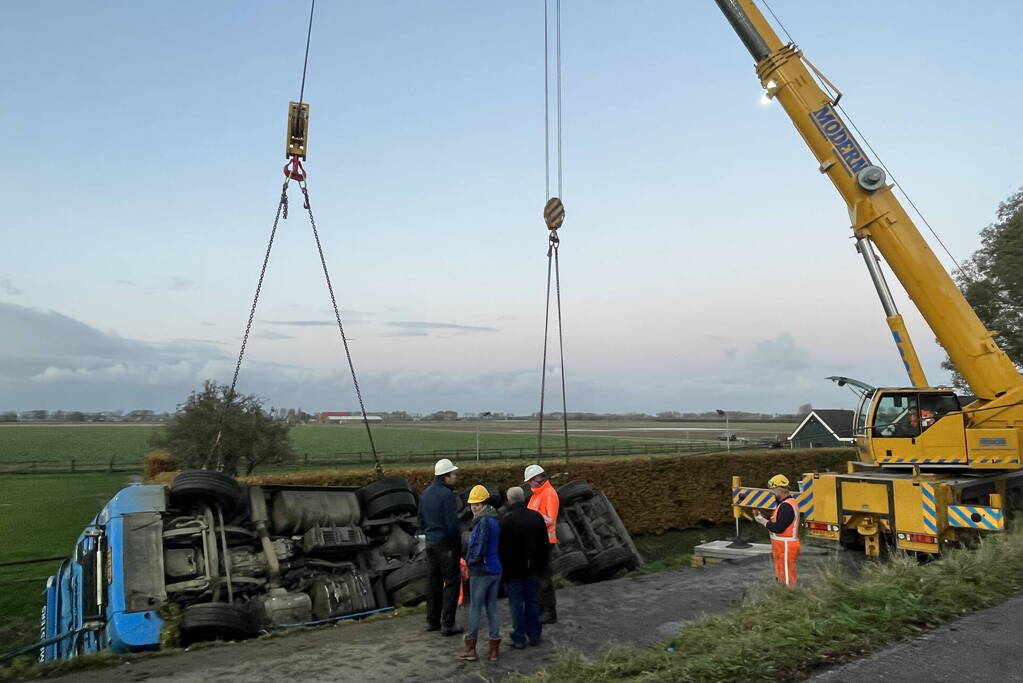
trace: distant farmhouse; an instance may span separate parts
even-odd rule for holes
[[[319,424],[336,423],[361,422],[363,419],[361,414],[346,411],[344,412],[322,412],[318,414],[317,420]],[[379,422],[384,419],[378,415],[368,415],[367,418],[369,422]]]
[[[853,430],[854,410],[819,410],[815,409],[810,411],[788,438],[792,448],[809,448],[842,447],[854,445]]]

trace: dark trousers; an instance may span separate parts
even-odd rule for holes
[[[512,619],[513,630],[511,636],[512,641],[517,644],[524,644],[528,641],[534,643],[540,640],[542,632],[542,626],[540,622],[539,582],[536,576],[519,579],[509,579],[506,583],[507,596]]]
[[[460,586],[459,548],[453,545],[441,544],[428,544],[426,549],[429,568],[429,582],[427,596],[427,625],[450,627],[454,625]]]
[[[539,600],[541,613],[547,614],[555,618],[557,617],[555,589],[553,582],[553,571],[549,563],[544,571],[538,576],[539,588]]]

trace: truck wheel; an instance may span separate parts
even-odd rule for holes
[[[389,493],[405,491],[415,492],[408,480],[402,477],[384,477],[361,488],[357,493],[360,503],[364,507],[373,500]]]
[[[398,490],[378,496],[364,506],[364,518],[373,519],[400,514],[415,514],[418,508],[415,497],[410,490]]]
[[[247,639],[254,635],[254,630],[248,613],[233,605],[222,603],[205,603],[188,606],[182,612],[180,622],[181,641],[184,646],[198,642],[216,640],[230,641]]]
[[[427,586],[426,580],[421,580],[410,584],[394,591],[392,595],[392,601],[395,607],[410,607],[420,604],[426,600]]]
[[[186,510],[201,503],[215,502],[219,504],[226,516],[230,516],[240,505],[243,499],[243,489],[235,479],[221,472],[205,470],[190,470],[179,473],[170,486],[170,500],[177,507]]]
[[[589,568],[590,563],[585,554],[581,551],[573,551],[559,556],[552,561],[551,568],[554,573],[560,575],[565,578],[571,579],[585,572]]]
[[[384,585],[391,599],[391,603],[395,606],[414,606],[425,600],[428,587],[429,573],[429,566],[427,561],[417,561],[408,564],[388,574],[384,579]]]
[[[560,487],[557,491],[561,505],[568,505],[575,502],[591,498],[595,494],[589,483],[585,480],[580,479],[568,482]]]
[[[609,578],[621,570],[627,568],[636,568],[636,559],[633,553],[627,548],[619,546],[610,548],[599,553],[592,559],[591,570],[588,580],[597,581]]]
[[[387,574],[384,580],[384,585],[388,592],[396,591],[417,580],[427,579],[429,575],[429,567],[428,562],[424,560],[409,563]]]

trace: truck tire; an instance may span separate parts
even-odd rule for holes
[[[384,580],[385,589],[389,592],[394,592],[404,587],[413,582],[420,580],[427,579],[429,575],[429,565],[427,561],[423,560],[419,560],[405,565],[387,574]]]
[[[248,613],[234,605],[223,603],[205,603],[188,606],[182,611],[180,621],[181,644],[186,646],[198,642],[217,640],[242,640],[252,637],[255,633]]]
[[[399,490],[379,495],[364,506],[363,512],[366,519],[374,519],[401,514],[415,514],[418,508],[415,497],[410,490]]]
[[[594,495],[594,491],[590,485],[586,480],[579,479],[568,482],[557,489],[560,504],[565,505],[569,505],[575,502],[588,499]]]
[[[384,579],[384,586],[390,598],[390,603],[397,607],[418,605],[425,600],[428,588],[429,574],[429,564],[424,559],[406,565],[388,574]]]
[[[426,600],[427,595],[427,580],[423,579],[409,584],[395,591],[392,595],[391,601],[395,607],[411,607],[420,604]]]
[[[243,499],[243,489],[235,479],[221,472],[205,470],[189,470],[179,473],[170,486],[170,500],[176,507],[187,510],[199,504],[215,502],[219,504],[225,515],[229,516],[239,508]]]
[[[365,486],[358,490],[357,494],[360,502],[364,508],[371,501],[386,494],[394,492],[406,491],[415,492],[408,480],[402,477],[386,477],[380,479]]]
[[[588,580],[597,581],[609,578],[624,568],[636,568],[636,557],[629,548],[617,546],[605,550],[597,554],[592,561]]]
[[[557,574],[567,579],[571,579],[586,573],[590,566],[590,563],[584,552],[579,551],[568,552],[553,559],[551,566],[553,573]]]

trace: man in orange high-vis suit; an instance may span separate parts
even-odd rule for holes
[[[797,561],[800,551],[800,542],[798,537],[799,523],[799,502],[790,494],[788,477],[779,473],[769,480],[768,487],[775,496],[777,503],[770,522],[758,512],[755,517],[756,521],[767,528],[770,533],[775,575],[779,582],[791,588],[795,587],[797,582]]]
[[[560,505],[560,500],[557,493],[546,476],[542,467],[536,463],[525,468],[524,475],[524,482],[531,487],[532,493],[527,507],[541,514],[546,524],[549,544],[557,544],[556,529]],[[541,624],[552,624],[557,622],[556,599],[551,564],[549,563],[539,578]]]

